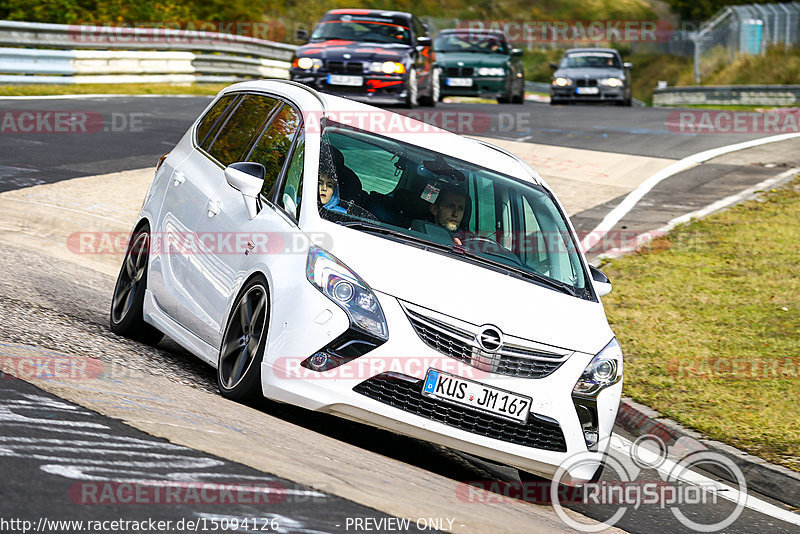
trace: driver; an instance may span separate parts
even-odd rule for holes
[[[468,195],[463,191],[456,189],[443,189],[437,197],[435,202],[431,204],[429,208],[435,223],[445,229],[452,234],[454,243],[458,245],[463,245],[463,241],[475,235],[460,228],[466,212],[466,208],[470,200]]]

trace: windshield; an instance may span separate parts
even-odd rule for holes
[[[542,187],[415,145],[404,143],[371,133],[328,122],[323,133],[319,179],[319,213],[325,219],[364,231],[385,235],[415,246],[423,246],[490,268],[564,290],[568,293],[588,298],[587,279],[577,248],[563,215],[548,192]]]
[[[590,53],[575,53],[566,55],[561,61],[560,68],[610,68],[619,69],[620,65],[618,57],[614,54],[610,53],[603,53],[594,52]]]
[[[469,52],[508,54],[506,43],[497,36],[482,34],[474,32],[466,32],[464,33],[455,33],[441,34],[434,40],[434,50],[438,52]]]
[[[311,36],[312,41],[318,40],[337,39],[361,42],[392,43],[410,45],[410,33],[409,29],[387,19],[386,21],[372,20],[330,20],[321,22],[314,30]]]

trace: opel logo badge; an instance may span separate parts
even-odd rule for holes
[[[343,53],[343,57],[346,59],[350,59],[351,58],[351,54],[346,53],[344,55]]]
[[[464,62],[459,62],[461,61],[457,62],[457,64],[459,67],[464,66]]]
[[[503,343],[503,333],[496,327],[488,325],[483,327],[479,334],[477,335],[476,340],[479,346],[486,352],[495,352],[500,349]]]

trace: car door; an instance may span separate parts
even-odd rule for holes
[[[193,257],[187,268],[186,287],[194,296],[190,327],[199,338],[215,347],[219,345],[228,305],[239,282],[244,262],[251,251],[269,254],[283,251],[283,242],[287,224],[285,216],[277,212],[272,201],[275,186],[282,174],[300,124],[300,113],[287,103],[262,95],[253,95],[253,98],[277,102],[269,114],[269,120],[251,135],[252,141],[247,143],[247,150],[235,158],[231,155],[224,161],[228,165],[237,161],[249,161],[262,164],[266,170],[261,199],[261,209],[254,218],[250,219],[242,194],[227,183],[221,169],[221,179],[206,201],[204,211],[194,228],[203,252]]]
[[[198,224],[214,218],[220,210],[222,199],[217,197],[222,185],[227,186],[224,174],[224,167],[243,158],[280,103],[277,99],[251,93],[240,95],[222,123],[215,132],[201,143],[193,156],[184,162],[181,169],[189,186],[186,192],[185,207],[188,228],[182,228],[182,250],[180,256],[183,262],[176,277],[177,284],[175,317],[181,325],[196,334],[202,329],[206,313],[205,288],[197,286],[197,270],[208,270],[208,254],[219,246],[225,246],[225,240],[231,236],[216,234],[213,221],[202,228],[211,234],[197,235]],[[210,284],[218,284],[219,272],[209,277]]]
[[[194,138],[185,155],[179,155],[173,168],[160,170],[171,174],[164,195],[160,217],[153,229],[155,242],[159,253],[153,257],[157,264],[151,270],[151,278],[148,282],[159,306],[163,311],[174,318],[178,317],[178,303],[188,298],[184,282],[186,265],[192,252],[192,230],[196,224],[208,190],[212,188],[216,166],[206,158],[204,148],[208,147],[242,98],[242,94],[230,94],[219,98],[200,120],[192,134]],[[164,165],[168,165],[171,158],[167,158]]]

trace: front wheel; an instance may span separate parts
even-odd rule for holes
[[[412,109],[418,106],[418,90],[419,92],[417,74],[415,69],[411,68],[409,71],[408,80],[407,95],[405,103],[406,108]]]
[[[217,369],[217,381],[220,392],[224,397],[237,401],[249,400],[261,394],[261,382],[260,378],[261,364],[266,342],[269,313],[268,293],[266,280],[259,276],[250,281],[241,291],[232,308],[227,321],[220,350]]]
[[[110,330],[116,334],[141,341],[148,344],[157,344],[164,335],[154,327],[143,320],[143,305],[147,283],[147,274],[151,241],[149,227],[144,225],[134,233],[126,251],[122,266],[115,286],[110,313]]]

